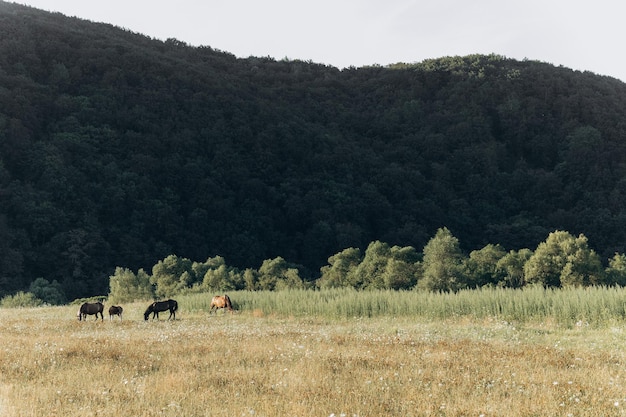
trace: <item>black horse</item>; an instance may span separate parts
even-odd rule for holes
[[[176,300],[169,299],[165,301],[159,301],[155,302],[148,306],[148,307],[144,313],[144,320],[148,320],[150,314],[153,313],[153,319],[156,317],[158,321],[158,313],[160,312],[169,310],[170,314],[167,320],[175,319],[177,308],[178,310],[178,304]]]
[[[100,302],[95,303],[86,303],[82,304],[77,314],[79,321],[86,320],[88,315],[95,315],[95,319],[98,320],[98,313],[101,317],[103,322],[103,317],[104,305]]]
[[[117,315],[118,317],[119,315],[120,320],[122,320],[123,308],[123,307],[114,305],[109,308],[109,313],[111,322],[113,320],[113,316]]]

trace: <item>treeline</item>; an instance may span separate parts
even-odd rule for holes
[[[340,69],[308,62],[252,57],[241,59],[206,46],[193,47],[174,39],[161,41],[120,29],[0,1],[0,297],[53,286],[68,300],[107,293],[116,264],[153,277],[154,263],[176,253],[176,259],[203,259],[209,254],[219,254],[242,270],[226,266],[229,286],[257,289],[286,285],[345,285],[357,288],[468,287],[501,282],[501,277],[477,278],[468,257],[454,284],[432,284],[426,255],[406,248],[423,248],[443,224],[455,231],[466,254],[497,241],[504,248],[530,248],[554,230],[567,230],[590,237],[602,260],[626,251],[626,85],[618,80],[533,61],[517,61],[494,55],[451,57],[391,66]],[[389,242],[390,274],[368,260],[378,242]],[[181,287],[200,285],[207,271],[191,269]],[[286,272],[287,276],[262,272],[265,262]],[[342,275],[343,267],[360,271]]]
[[[292,289],[315,289],[348,288],[356,290],[412,290],[438,292],[450,292],[488,287],[515,288],[534,286],[549,288],[602,286],[626,286],[626,254],[616,254],[605,263],[594,249],[589,247],[587,238],[583,235],[575,236],[565,231],[554,231],[534,249],[506,250],[499,244],[489,244],[468,254],[464,253],[457,238],[446,228],[440,228],[420,252],[410,246],[404,247],[394,246],[378,241],[371,242],[364,252],[358,248],[348,248],[330,257],[316,279],[308,280],[302,277],[299,265],[291,264],[281,257],[265,260],[258,269],[230,267],[222,256],[211,257],[202,263],[171,254],[153,266],[149,272],[141,269],[135,272],[125,267],[117,267],[109,279],[109,294],[104,296],[112,303],[121,303],[139,300],[160,299],[182,294],[199,293],[218,293],[230,291],[276,291]],[[58,282],[38,278],[27,291],[4,297],[0,302],[2,306],[61,304],[67,300]]]
[[[615,254],[605,267],[599,255],[589,247],[587,239],[583,234],[576,237],[565,231],[553,231],[535,250],[525,249],[507,251],[499,245],[490,244],[479,250],[464,254],[456,237],[446,228],[441,228],[419,253],[414,247],[391,246],[379,241],[371,242],[363,254],[359,248],[348,248],[330,257],[327,265],[321,268],[319,279],[308,281],[300,277],[297,266],[291,265],[280,257],[264,261],[258,269],[229,267],[221,256],[210,258],[204,262],[197,262],[171,255],[156,264],[150,274],[140,269],[137,273],[119,266],[111,278],[109,299],[115,302],[127,302],[141,299],[166,298],[176,294],[194,292],[219,292],[239,290],[255,291],[260,290],[269,291],[289,289],[346,288],[361,290],[415,290],[447,292],[486,287],[519,288],[530,285],[536,285],[548,288],[626,285],[626,254]]]

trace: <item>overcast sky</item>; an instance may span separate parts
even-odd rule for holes
[[[308,60],[341,68],[376,64],[383,65],[400,62],[411,63],[442,56],[496,53],[510,58],[538,60],[582,71],[586,70],[626,80],[626,56],[624,52],[626,3],[621,0],[387,0],[85,0],[14,0],[19,3],[93,21],[109,23],[159,39],[175,38],[195,46],[203,45],[231,53],[239,57],[256,56]]]

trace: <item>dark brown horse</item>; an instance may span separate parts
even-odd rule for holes
[[[116,305],[112,306],[109,309],[110,320],[113,320],[113,316],[117,315],[118,317],[119,315],[120,320],[122,320],[123,308],[120,306],[114,306]]]
[[[227,310],[232,312],[233,310],[232,304],[230,299],[228,295],[224,294],[226,295],[220,296],[214,296],[211,301],[210,308],[210,315],[215,309],[216,313],[221,308],[227,309]]]
[[[158,301],[150,304],[144,313],[144,319],[148,320],[150,314],[153,313],[153,319],[156,317],[158,321],[158,313],[160,312],[169,310],[170,314],[168,320],[172,318],[175,320],[176,312],[178,308],[178,302],[172,299],[169,299],[164,301]]]
[[[86,303],[82,304],[77,314],[79,321],[86,320],[88,315],[95,315],[96,321],[98,318],[98,313],[101,317],[103,322],[103,317],[104,305],[100,302],[95,303]]]

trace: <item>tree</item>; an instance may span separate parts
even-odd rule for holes
[[[275,290],[297,289],[301,289],[305,288],[304,281],[299,275],[298,269],[294,268],[288,268],[283,274],[281,278],[277,280]]]
[[[517,288],[522,287],[525,283],[524,270],[524,266],[528,260],[532,255],[532,251],[526,248],[517,251],[513,250],[498,260],[496,267],[500,280],[498,281],[498,285],[504,287]]]
[[[169,297],[179,292],[183,289],[189,287],[189,280],[185,279],[192,271],[192,262],[188,259],[184,258],[180,258],[175,255],[170,255],[153,266],[150,282],[156,286],[155,291],[156,298],[164,298]]]
[[[606,283],[610,285],[615,285],[626,286],[626,254],[615,253],[613,257],[609,259],[609,264],[606,270]]]
[[[498,262],[506,255],[506,251],[500,245],[489,244],[481,249],[470,252],[469,258],[465,261],[465,272],[469,286],[476,288],[489,284],[496,284],[499,280],[499,271],[497,267]]]
[[[385,269],[383,273],[383,277],[384,288],[392,289],[396,290],[407,289],[414,287],[418,280],[419,264],[410,264],[404,261],[399,260],[392,257],[388,261]]]
[[[304,283],[299,274],[297,269],[287,263],[285,259],[281,257],[275,257],[277,258],[264,260],[258,271],[258,289],[263,290],[273,290],[293,288],[303,288]]]
[[[354,288],[361,289],[381,289],[385,287],[384,280],[384,275],[391,252],[389,245],[379,241],[374,241],[368,245],[363,258],[357,267],[353,269],[350,275],[350,280]]]
[[[385,267],[383,274],[383,278],[384,288],[397,290],[404,289],[409,289],[415,286],[418,281],[421,272],[418,252],[411,246],[404,247],[394,246],[390,250],[390,256]]]
[[[604,284],[606,279],[600,257],[596,252],[587,246],[587,240],[582,234],[577,240],[578,246],[568,255],[567,260],[560,277],[561,286],[587,286]],[[582,236],[585,241],[580,241]]]
[[[30,283],[29,292],[45,303],[53,305],[59,305],[66,302],[66,297],[62,289],[62,287],[55,279],[51,282],[41,277]]]
[[[549,234],[548,238],[540,244],[526,263],[524,269],[525,278],[528,283],[534,283],[549,287],[572,286],[585,286],[602,283],[604,279],[602,267],[600,259],[596,252],[589,248],[587,238],[581,233],[577,238],[565,231],[556,231]]]
[[[320,269],[321,275],[317,283],[320,288],[324,288],[347,287],[352,285],[348,278],[353,270],[357,267],[361,260],[361,251],[357,248],[348,248],[328,258],[328,264]]]
[[[244,289],[246,285],[244,274],[235,267],[229,267],[226,263],[224,258],[220,256],[206,259],[208,260],[201,264],[195,262],[192,268],[196,275],[200,274],[201,285],[204,289],[214,291],[223,291]]]
[[[253,291],[258,289],[258,272],[251,268],[246,268],[243,273],[243,288],[249,291]]]
[[[108,297],[110,302],[117,303],[132,302],[138,300],[148,300],[154,297],[149,275],[141,268],[135,275],[129,268],[116,267],[114,275],[109,277],[109,285],[110,289]]]
[[[466,286],[465,279],[463,275],[463,261],[464,257],[460,247],[458,239],[452,235],[452,234],[446,227],[438,229],[434,237],[430,239],[423,250],[423,274],[422,278],[418,283],[418,288],[433,291],[456,291]]]
[[[29,307],[36,307],[42,305],[42,300],[38,298],[31,292],[26,292],[20,291],[15,294],[3,297],[0,301],[0,306],[4,308]]]

